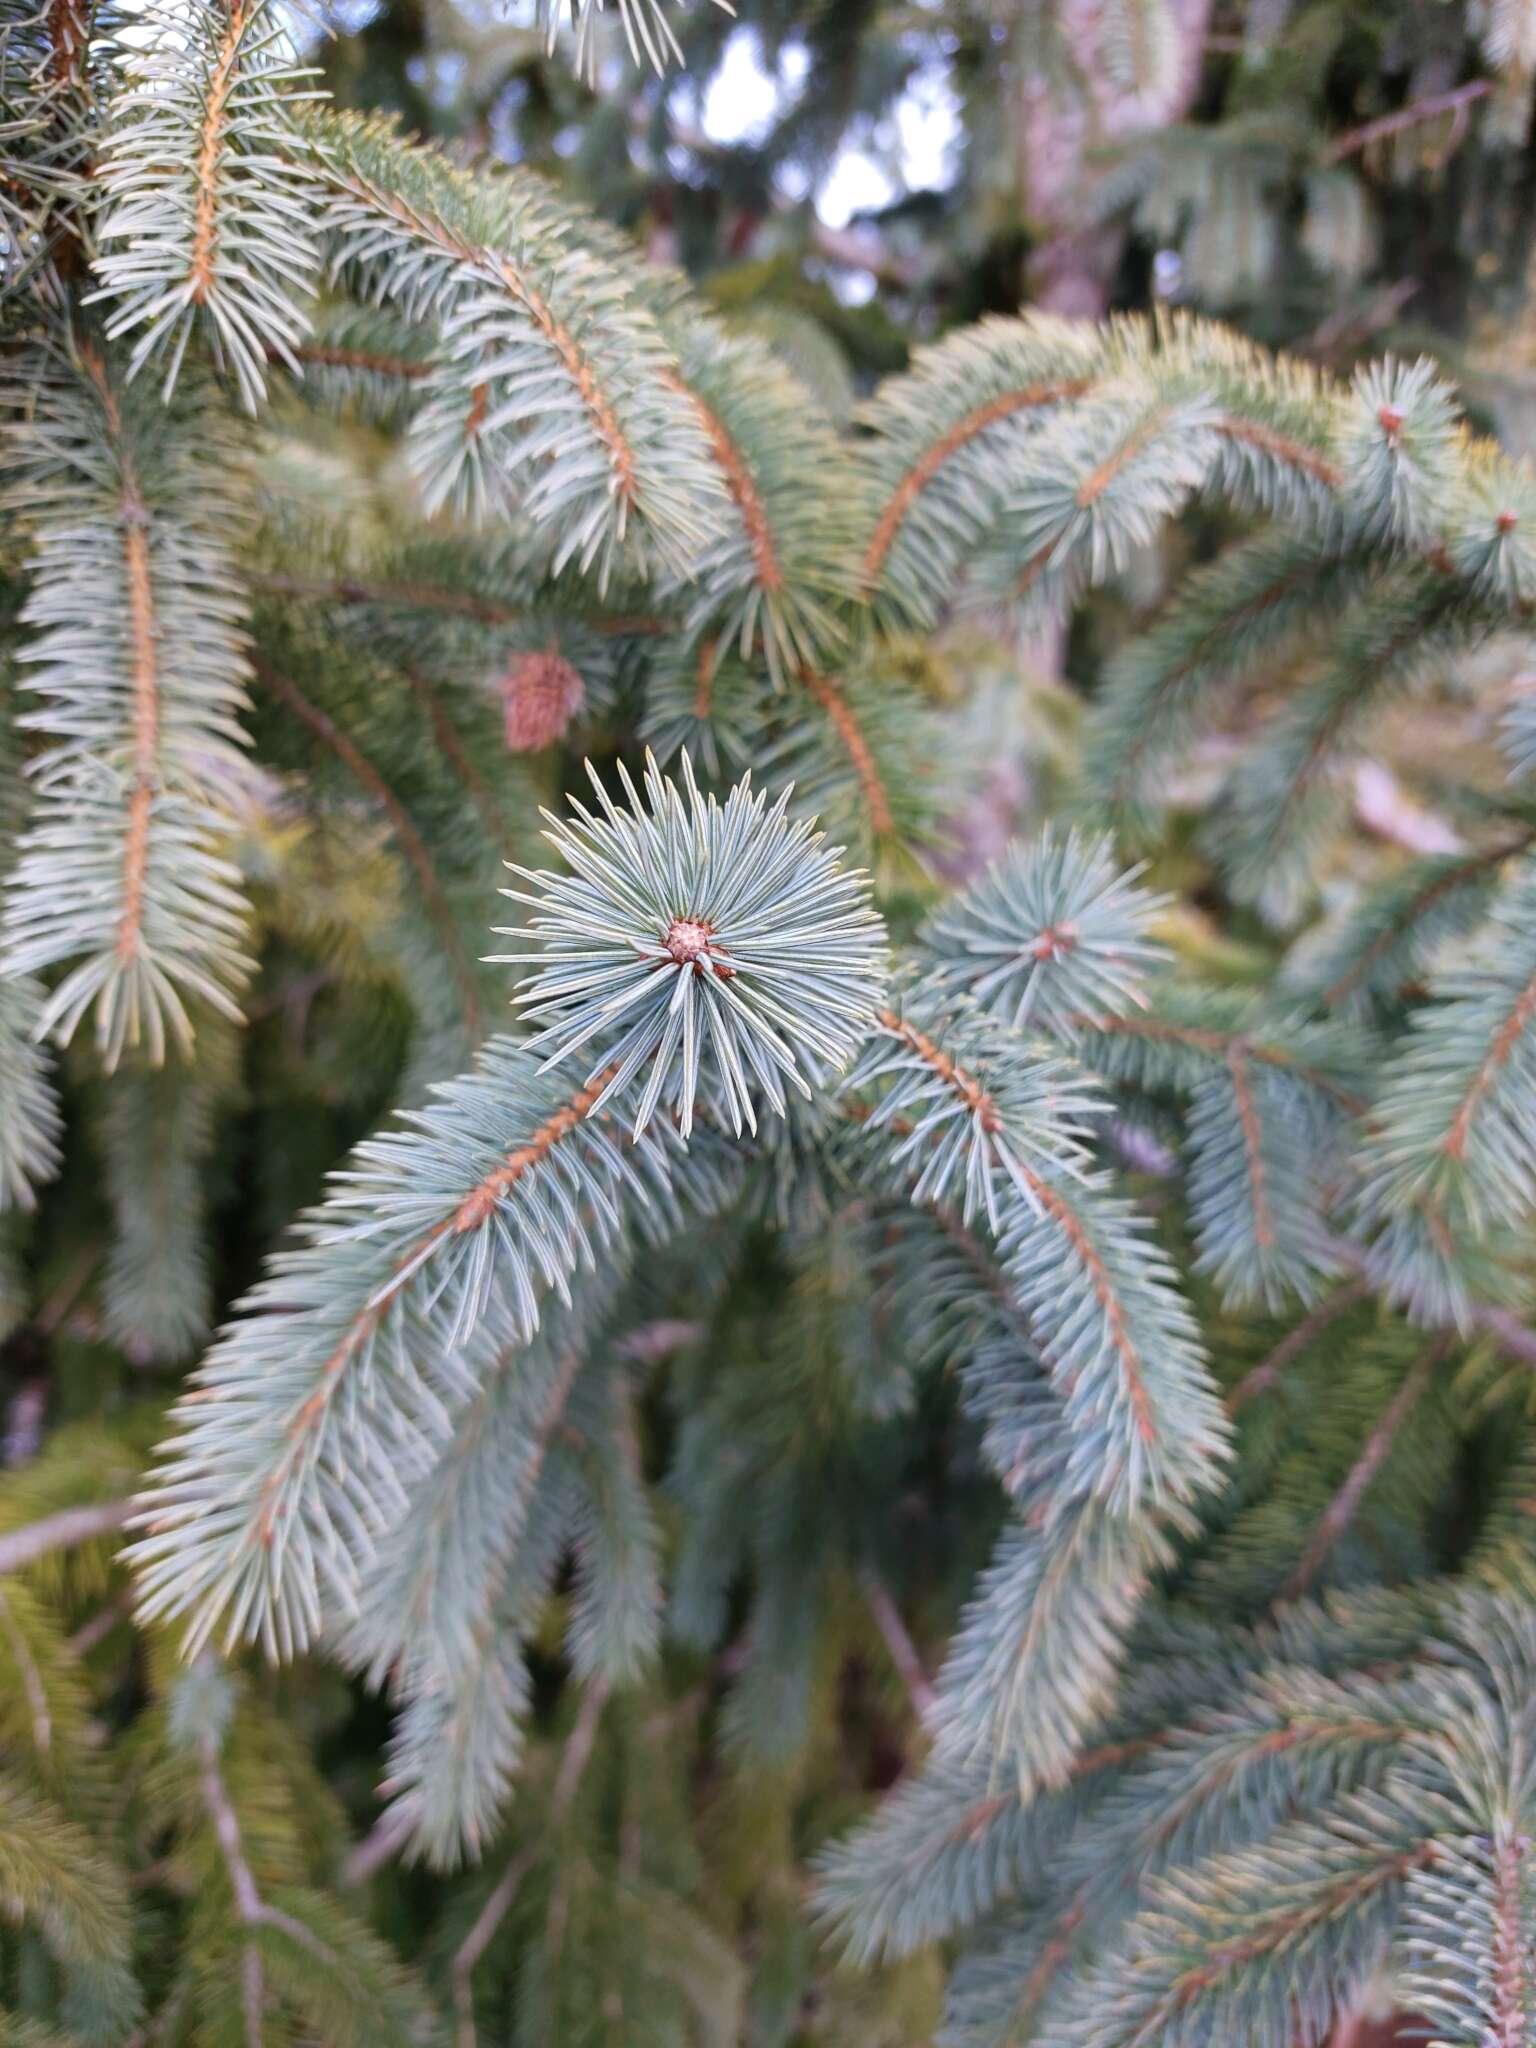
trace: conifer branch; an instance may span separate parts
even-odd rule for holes
[[[328,227],[336,264],[363,299],[433,323],[441,338],[439,362],[409,431],[430,509],[449,503],[477,512],[503,504],[510,489],[523,489],[526,513],[555,533],[555,568],[573,559],[605,585],[626,549],[644,565],[683,568],[701,539],[711,490],[705,441],[687,401],[669,382],[662,338],[616,249],[596,253],[566,240],[567,224],[538,186],[516,175],[467,177],[432,152],[404,145],[382,123],[327,116],[317,127],[319,175],[332,195]]]
[[[54,1176],[60,1161],[61,1118],[43,1053],[36,1043],[36,1027],[47,997],[43,985],[30,976],[0,978],[0,1213],[34,1206],[37,1186]]]
[[[1536,871],[1523,862],[1497,896],[1468,966],[1435,978],[1436,1006],[1422,1015],[1394,1055],[1383,1081],[1365,1151],[1364,1210],[1372,1218],[1402,1217],[1421,1204],[1442,1215],[1453,1240],[1478,1238],[1492,1221],[1512,1221],[1526,1211],[1536,1192],[1521,1134],[1525,1129],[1536,1010],[1536,964],[1525,928],[1526,906],[1536,891]]]
[[[722,421],[700,394],[689,390],[679,374],[669,371],[663,373],[666,381],[692,404],[724,477],[726,487],[740,514],[750,549],[759,588],[768,595],[776,595],[784,586],[784,576],[766,507],[748,463]]]
[[[223,1614],[232,1637],[259,1632],[273,1654],[292,1654],[320,1625],[322,1589],[352,1608],[358,1572],[404,1507],[388,1436],[373,1435],[350,1390],[361,1374],[382,1375],[395,1390],[399,1423],[416,1444],[440,1443],[450,1421],[423,1374],[448,1363],[461,1396],[471,1392],[484,1361],[475,1337],[497,1297],[526,1342],[538,1325],[540,1285],[565,1295],[570,1273],[619,1231],[622,1202],[641,1208],[671,1196],[669,1153],[650,1137],[622,1152],[590,1112],[601,1085],[562,1098],[509,1040],[491,1040],[475,1074],[437,1092],[429,1138],[418,1126],[365,1145],[294,1253],[284,1255],[245,1306],[257,1313],[227,1329],[176,1412],[182,1433],[147,1498],[137,1547],[148,1612],[196,1612],[195,1634],[203,1639]],[[350,1463],[331,1462],[345,1443]]]
[[[96,298],[110,301],[107,338],[135,335],[130,376],[151,359],[166,359],[165,390],[174,388],[194,330],[203,332],[218,363],[232,371],[246,409],[255,412],[263,399],[268,354],[294,364],[293,349],[308,327],[307,304],[318,262],[313,216],[314,192],[292,115],[306,74],[293,60],[287,30],[269,0],[219,0],[208,8],[156,0],[148,15],[150,43],[123,35],[123,51],[132,80],[112,112],[100,174],[104,197]]]
[[[1525,630],[1536,607],[1536,482],[1474,433],[1431,364],[1387,361],[1341,382],[1197,317],[989,320],[921,350],[860,409],[803,316],[778,308],[749,336],[521,166],[466,169],[382,123],[316,108],[275,0],[151,0],[147,15],[1,0],[0,261],[15,545],[1,562],[0,805],[11,828],[0,984],[0,1316],[23,1347],[2,1501],[0,1884],[51,1953],[27,1978],[83,2038],[135,2025],[128,1916],[86,1839],[103,1814],[99,1767],[132,1750],[131,1883],[186,1943],[156,2024],[243,2036],[409,2042],[431,2026],[367,1929],[300,1882],[340,1825],[286,1706],[310,1680],[252,1698],[201,1658],[213,1635],[284,1659],[318,1645],[391,1704],[383,1812],[342,1870],[356,1884],[398,1853],[448,1873],[490,1849],[559,1663],[572,1730],[440,1961],[451,2026],[473,2048],[476,1981],[505,1950],[523,2033],[724,2041],[792,2028],[825,1982],[793,1923],[798,1845],[832,1798],[890,1775],[882,1717],[847,1712],[846,1637],[882,1642],[932,1750],[824,1862],[820,1910],[866,1961],[946,1942],[952,2048],[1317,2047],[1379,1966],[1456,2048],[1529,2034],[1536,1455],[1516,1411],[1535,1344],[1518,1307],[1536,1176],[1536,880],[1522,790],[1459,793],[1450,853],[1339,842],[1362,821],[1350,774],[1412,692],[1488,695],[1482,641]],[[1365,244],[1355,183],[1257,118],[1240,136],[1204,113],[1104,184],[1211,291],[1209,250],[1283,159],[1303,181],[1311,282]],[[376,1105],[386,1063],[412,1109],[346,1159],[189,1379],[137,1504],[142,1441],[111,1391],[132,1364],[185,1349],[281,1209]],[[1037,830],[946,894],[945,823],[986,859],[1017,796],[961,755],[1029,753],[1030,805],[1081,782],[1196,900],[1184,918],[1094,830]],[[1072,653],[1095,667],[1087,729],[1024,739],[1006,677],[1014,636],[1117,582]],[[512,997],[529,1022],[433,1088],[483,996],[460,902],[492,853],[513,867]],[[1088,39],[1111,106],[1162,97],[1185,53],[1166,0],[1111,0]],[[764,1834],[741,1929],[694,1909],[763,1766],[799,1771],[805,1813]],[[549,869],[525,851],[525,792],[586,731],[607,760],[665,756],[548,816]],[[1007,46],[1033,109],[1085,63],[1070,9]],[[266,975],[249,1059],[236,1054],[244,901],[225,846],[250,874]],[[998,1534],[930,1678],[903,1615],[937,1627],[978,1527]],[[68,1064],[60,1108],[38,1045],[92,1015],[104,1061]],[[255,767],[241,737],[249,586],[261,593]],[[47,1348],[60,1399],[108,1419],[35,1443]],[[1536,692],[1513,692],[1500,740],[1515,773],[1536,760]],[[129,1521],[145,1639],[107,1597]],[[1484,55],[1525,77],[1536,42],[1503,10]],[[234,1217],[222,1158],[234,1123],[260,1199]],[[665,48],[658,0],[622,0],[634,47]],[[1421,118],[1414,106],[1334,142],[1340,159]],[[231,422],[283,385],[249,452]],[[598,0],[573,0],[583,58],[596,50]]]
[[[1096,1441],[1095,1473],[1086,1486],[1110,1508],[1129,1513],[1161,1497],[1184,1498],[1220,1454],[1224,1432],[1186,1310],[1166,1281],[1167,1268],[1136,1231],[1127,1209],[1080,1169],[1075,1120],[1089,1104],[1073,1098],[1078,1082],[1063,1064],[1010,1060],[1011,1036],[968,1016],[964,998],[918,987],[877,1019],[888,1051],[878,1041],[849,1077],[854,1097],[886,1082],[864,1131],[872,1142],[900,1116],[908,1123],[885,1163],[919,1204],[941,1204],[958,1196],[964,1218],[984,1209],[997,1241],[1003,1271],[1063,1402],[1068,1433],[1083,1429]]]
[[[881,509],[861,563],[861,581],[866,592],[872,592],[878,584],[887,556],[914,502],[956,454],[986,429],[1023,411],[1055,405],[1087,394],[1094,380],[1084,377],[1035,382],[1004,392],[975,408],[940,434],[904,472]]]
[[[29,1712],[33,1745],[40,1754],[46,1754],[52,1746],[52,1726],[46,1690],[23,1633],[17,1625],[11,1603],[0,1587],[0,1630],[9,1642],[13,1662],[20,1674]]]
[[[1121,870],[1108,840],[1071,833],[1058,836],[1048,829],[1032,842],[1016,845],[933,918],[924,932],[924,945],[947,978],[1016,1028],[1029,1024],[1063,1040],[1076,1041],[1085,1027],[1108,1031],[1133,1020],[1111,1014],[1146,1002],[1145,977],[1163,961],[1163,951],[1147,934],[1168,900],[1137,886],[1138,869]]]
[[[771,683],[825,663],[847,636],[840,615],[847,588],[841,566],[854,513],[836,440],[767,346],[672,304],[660,312],[662,328],[678,354],[678,368],[662,374],[694,412],[734,517],[730,529],[696,552],[675,590],[687,606],[687,638],[720,650],[734,646],[744,661],[760,648]]]
[[[1424,1844],[1412,1850],[1381,1859],[1370,1867],[1343,1877],[1315,1898],[1297,1907],[1268,1916],[1264,1925],[1215,1949],[1208,1958],[1177,1975],[1163,1999],[1139,2028],[1124,2037],[1125,2048],[1141,2048],[1163,2023],[1210,1991],[1224,1976],[1251,1965],[1302,1938],[1336,1913],[1358,1907],[1382,1888],[1400,1884],[1407,1876],[1434,1860],[1435,1845]]]
[[[1501,1071],[1513,1056],[1522,1036],[1536,1016],[1536,973],[1519,990],[1480,1064],[1457,1101],[1450,1128],[1444,1141],[1444,1149],[1450,1160],[1459,1161],[1464,1158],[1476,1119],[1500,1078]]]
[[[1124,1013],[1076,1020],[1079,1026],[1110,1040],[1126,1039],[1163,1047],[1186,1048],[1227,1066],[1229,1073],[1233,1060],[1256,1062],[1294,1076],[1337,1103],[1347,1114],[1364,1114],[1367,1106],[1362,1095],[1341,1088],[1337,1078],[1291,1049],[1268,1038],[1244,1032],[1192,1024],[1166,1015],[1143,1016]]]
[[[1296,437],[1282,433],[1260,421],[1225,415],[1216,420],[1215,431],[1221,438],[1255,452],[1284,469],[1291,469],[1331,491],[1339,485],[1342,474],[1337,465]]]
[[[1382,962],[1423,927],[1426,920],[1450,897],[1532,847],[1536,833],[1528,833],[1480,851],[1438,862],[1407,895],[1392,903],[1390,919],[1379,928],[1320,993],[1319,1000],[1325,1008],[1336,1009],[1374,977]]]
[[[105,358],[86,343],[76,367],[49,363],[36,417],[11,429],[11,457],[24,482],[16,497],[35,520],[39,564],[24,616],[39,631],[26,656],[33,669],[25,686],[44,701],[22,721],[49,734],[54,744],[31,765],[38,802],[10,881],[8,970],[14,974],[75,962],[45,1002],[36,1028],[67,1041],[87,1010],[94,1009],[98,1044],[110,1065],[140,1042],[158,1063],[170,1038],[190,1046],[192,1001],[238,1016],[233,993],[247,969],[237,946],[243,919],[233,873],[214,849],[223,824],[213,794],[235,767],[245,670],[243,609],[230,551],[240,525],[230,490],[231,453],[221,429],[201,405],[153,422],[122,390]],[[87,587],[93,594],[82,622],[79,599]]]

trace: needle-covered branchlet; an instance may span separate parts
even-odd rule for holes
[[[845,1066],[871,1023],[885,974],[886,940],[863,874],[839,867],[838,855],[810,825],[789,817],[787,789],[772,803],[743,780],[721,801],[701,793],[685,755],[681,791],[648,760],[643,797],[620,766],[626,807],[616,805],[594,771],[595,813],[572,798],[572,819],[549,818],[548,838],[572,872],[514,870],[531,888],[502,892],[536,912],[528,927],[502,930],[533,945],[534,951],[493,956],[509,964],[535,966],[516,998],[541,1030],[530,1044],[553,1067],[584,1053],[590,1071],[612,1070],[593,1106],[595,1114],[635,1083],[631,1125],[638,1136],[661,1109],[674,1116],[686,1137],[700,1108],[738,1131],[755,1128],[762,1104],[784,1114],[786,1082],[804,1095]]]

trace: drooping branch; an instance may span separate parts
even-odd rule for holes
[[[640,495],[635,454],[585,351],[555,313],[528,273],[505,254],[477,246],[440,215],[389,190],[358,173],[329,163],[324,170],[325,180],[377,218],[388,221],[412,241],[427,246],[470,273],[495,280],[527,316],[561,362],[581,400],[610,464],[612,492],[622,507],[634,507]]]
[[[1109,1267],[1080,1215],[1058,1189],[1022,1157],[1014,1156],[1007,1162],[1008,1177],[1024,1187],[1037,1213],[1049,1219],[1065,1240],[1089,1286],[1103,1320],[1104,1337],[1113,1353],[1138,1436],[1149,1446],[1159,1440],[1140,1353]],[[925,1032],[887,1007],[875,1013],[881,1029],[900,1040],[939,1077],[976,1123],[993,1149],[1004,1126],[992,1095]]]
[[[876,587],[891,548],[915,502],[957,453],[990,427],[1019,414],[1083,396],[1092,389],[1095,380],[1086,376],[1038,380],[999,395],[973,410],[934,441],[904,474],[882,509],[861,564],[862,585],[867,593]]]

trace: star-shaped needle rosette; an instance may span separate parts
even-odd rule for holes
[[[807,1095],[823,1074],[841,1072],[870,1029],[887,977],[886,931],[869,902],[868,875],[840,866],[841,847],[829,846],[811,823],[787,816],[788,789],[772,805],[743,778],[722,801],[699,792],[688,756],[682,756],[682,790],[647,756],[643,799],[621,765],[618,771],[628,806],[616,806],[588,762],[598,812],[571,798],[571,818],[547,817],[549,839],[571,872],[512,868],[531,887],[501,892],[535,912],[524,928],[498,930],[537,949],[493,958],[535,968],[514,998],[541,1029],[529,1043],[550,1068],[586,1051],[589,1085],[602,1079],[589,1113],[595,1114],[644,1075],[631,1121],[638,1136],[664,1104],[687,1137],[699,1105],[734,1127],[756,1129],[756,1102],[786,1112],[785,1082]]]

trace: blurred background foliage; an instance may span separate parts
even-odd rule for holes
[[[343,1153],[422,1075],[453,1067],[468,1031],[428,945],[417,987],[402,985],[412,940],[377,830],[359,818],[346,845],[278,812],[241,855],[265,923],[244,1053],[211,1066],[186,1139],[169,1147],[152,1077],[116,1109],[112,1158],[75,1145],[24,1245],[28,1271],[0,1355],[0,1536],[74,1506],[102,1508],[100,1536],[0,1582],[0,1667],[15,1810],[46,1796],[86,1827],[109,1815],[132,1850],[133,1933],[107,1876],[81,1861],[103,1971],[132,1952],[160,2016],[140,2042],[241,2039],[227,1924],[216,1914],[218,1801],[197,1771],[199,1726],[224,1728],[222,1756],[262,1829],[247,1849],[259,1883],[331,1939],[362,1942],[356,1902],[468,2042],[551,2044],[653,2040],[916,2048],[934,2039],[942,1971],[931,1957],[877,1972],[844,1972],[818,1946],[804,1912],[810,1856],[899,1776],[920,1740],[925,1634],[938,1645],[991,1540],[997,1507],[980,1469],[959,1480],[934,1431],[875,1444],[901,1477],[911,1525],[883,1532],[915,1648],[888,1597],[821,1552],[814,1641],[838,1652],[802,1673],[805,1736],[770,1769],[762,1741],[708,1742],[731,1660],[671,1656],[642,1688],[577,1710],[559,1686],[559,1615],[536,1691],[529,1760],[495,1858],[456,1878],[399,1868],[374,1822],[388,1729],[383,1703],[325,1667],[240,1671],[188,1705],[164,1644],[133,1629],[112,1520],[190,1350]],[[465,158],[526,162],[693,278],[727,319],[766,338],[836,423],[917,345],[981,316],[1037,306],[1078,315],[1189,305],[1339,371],[1387,349],[1432,355],[1515,454],[1536,446],[1536,327],[1529,290],[1536,208],[1536,7],[1489,0],[740,0],[734,15],[702,3],[673,16],[686,62],[657,78],[605,27],[595,89],[515,9],[484,0],[343,0],[311,54],[340,106],[388,110]],[[914,652],[912,682],[994,737],[995,780],[956,823],[962,862],[975,862],[1071,776],[1080,703],[1135,616],[1221,537],[1200,513],[1170,532],[1130,581],[1086,604],[1067,635],[1015,640],[974,618]],[[791,1344],[779,1325],[784,1266],[764,1258],[761,1299],[693,1300],[686,1255],[635,1280],[627,1321],[681,1357],[671,1407],[646,1415],[648,1463],[706,1391],[699,1328],[762,1357],[772,1407],[822,1431],[827,1497],[851,1514],[862,1474],[841,1456],[835,1347],[815,1342],[860,1285],[856,1247],[803,1252]],[[1486,697],[1455,679],[1401,713],[1362,783],[1338,889],[1411,852],[1453,851],[1502,804]],[[1271,972],[1279,941],[1203,893],[1200,757],[1188,762],[1186,822],[1161,850],[1156,878],[1184,896],[1175,942],[1205,973],[1241,986]],[[390,479],[361,410],[330,446],[271,450],[294,499],[386,524]],[[273,1977],[292,1998],[294,2039],[425,2038],[412,1987],[390,1976],[372,2019],[332,2016],[274,1935]],[[58,2011],[53,1965],[35,1935],[0,1929],[0,2003],[23,2015]],[[212,1250],[175,1282],[134,1266],[135,1212],[158,1203]],[[507,634],[472,618],[456,624],[467,660],[506,659]],[[62,1068],[67,1119],[100,1084],[84,1059]],[[731,1712],[770,1735],[784,1702],[737,1695]],[[365,646],[333,671],[337,695],[369,689]],[[483,843],[465,826],[464,885],[483,889]],[[1515,676],[1524,650],[1497,642],[1477,659]],[[30,2021],[0,2020],[0,2040],[45,2043]],[[391,773],[408,777],[413,735],[400,730]],[[85,1976],[68,2024],[91,2033]],[[471,1000],[502,1000],[471,961]],[[420,1017],[441,1018],[440,1044],[423,1050]],[[510,1875],[514,1909],[490,1917]]]

